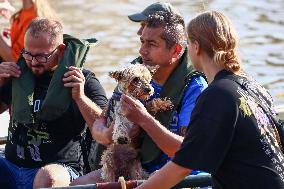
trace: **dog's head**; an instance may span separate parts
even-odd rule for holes
[[[138,99],[143,100],[147,100],[154,92],[154,90],[150,83],[152,77],[150,72],[147,68],[147,67],[141,64],[134,64],[120,71],[116,71],[112,72],[109,73],[110,76],[118,81],[119,86],[123,93],[130,95]]]

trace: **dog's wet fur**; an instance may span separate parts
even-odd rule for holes
[[[114,123],[108,125],[113,125],[113,133],[112,137],[113,143],[107,147],[102,156],[101,162],[102,166],[102,179],[107,182],[113,182],[117,181],[120,176],[123,176],[125,180],[138,180],[147,179],[148,175],[144,172],[141,165],[140,160],[139,154],[134,144],[135,142],[130,138],[129,133],[132,127],[133,127],[133,123],[128,120],[122,115],[120,113],[120,102],[118,102],[114,108]],[[147,67],[141,64],[134,64],[122,70],[109,73],[110,77],[114,78],[118,83],[118,88],[121,93],[131,96],[136,99],[146,101],[154,92],[154,90],[150,83],[152,77],[150,72]],[[146,106],[149,110],[150,113],[154,114],[160,111],[165,111],[171,109],[172,107],[170,100],[166,99],[163,100],[158,98],[153,101],[154,102],[149,102]]]

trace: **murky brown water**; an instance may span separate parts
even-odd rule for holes
[[[284,104],[284,0],[241,0],[237,1],[231,0],[211,0],[207,1],[195,0],[172,0],[171,3],[179,9],[184,16],[187,23],[194,15],[203,10],[220,10],[230,17],[235,26],[241,40],[241,46],[240,50],[244,64],[244,68],[266,87],[270,90],[277,104]],[[136,32],[139,25],[128,20],[127,15],[142,10],[148,5],[154,2],[149,0],[139,1],[134,0],[49,0],[58,13],[64,24],[65,28],[65,32],[83,38],[94,36],[100,41],[99,45],[92,49],[87,61],[86,67],[94,71],[107,91],[109,97],[115,84],[107,75],[107,72],[113,70],[129,62],[138,55],[138,51],[140,43]],[[13,4],[18,5],[21,1],[13,0]],[[3,26],[3,20],[0,22]]]

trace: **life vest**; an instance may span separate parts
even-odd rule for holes
[[[87,54],[91,45],[95,44],[97,41],[95,38],[91,39],[81,40],[66,34],[64,36],[64,42],[67,46],[64,52],[63,58],[59,62],[58,66],[54,73],[47,92],[45,99],[43,100],[41,108],[35,113],[33,109],[34,104],[33,99],[34,92],[35,82],[34,76],[31,70],[27,66],[24,58],[21,55],[17,63],[21,70],[21,76],[18,78],[12,78],[12,120],[15,120],[20,123],[27,124],[34,123],[38,120],[42,120],[49,121],[54,120],[60,117],[67,110],[70,105],[71,101],[71,96],[70,89],[64,87],[64,83],[62,81],[63,76],[66,71],[68,71],[68,67],[71,66],[82,67],[86,59]]]

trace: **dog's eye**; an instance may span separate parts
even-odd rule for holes
[[[133,77],[133,82],[138,83],[140,79],[138,78],[140,77],[135,77],[134,79]]]

